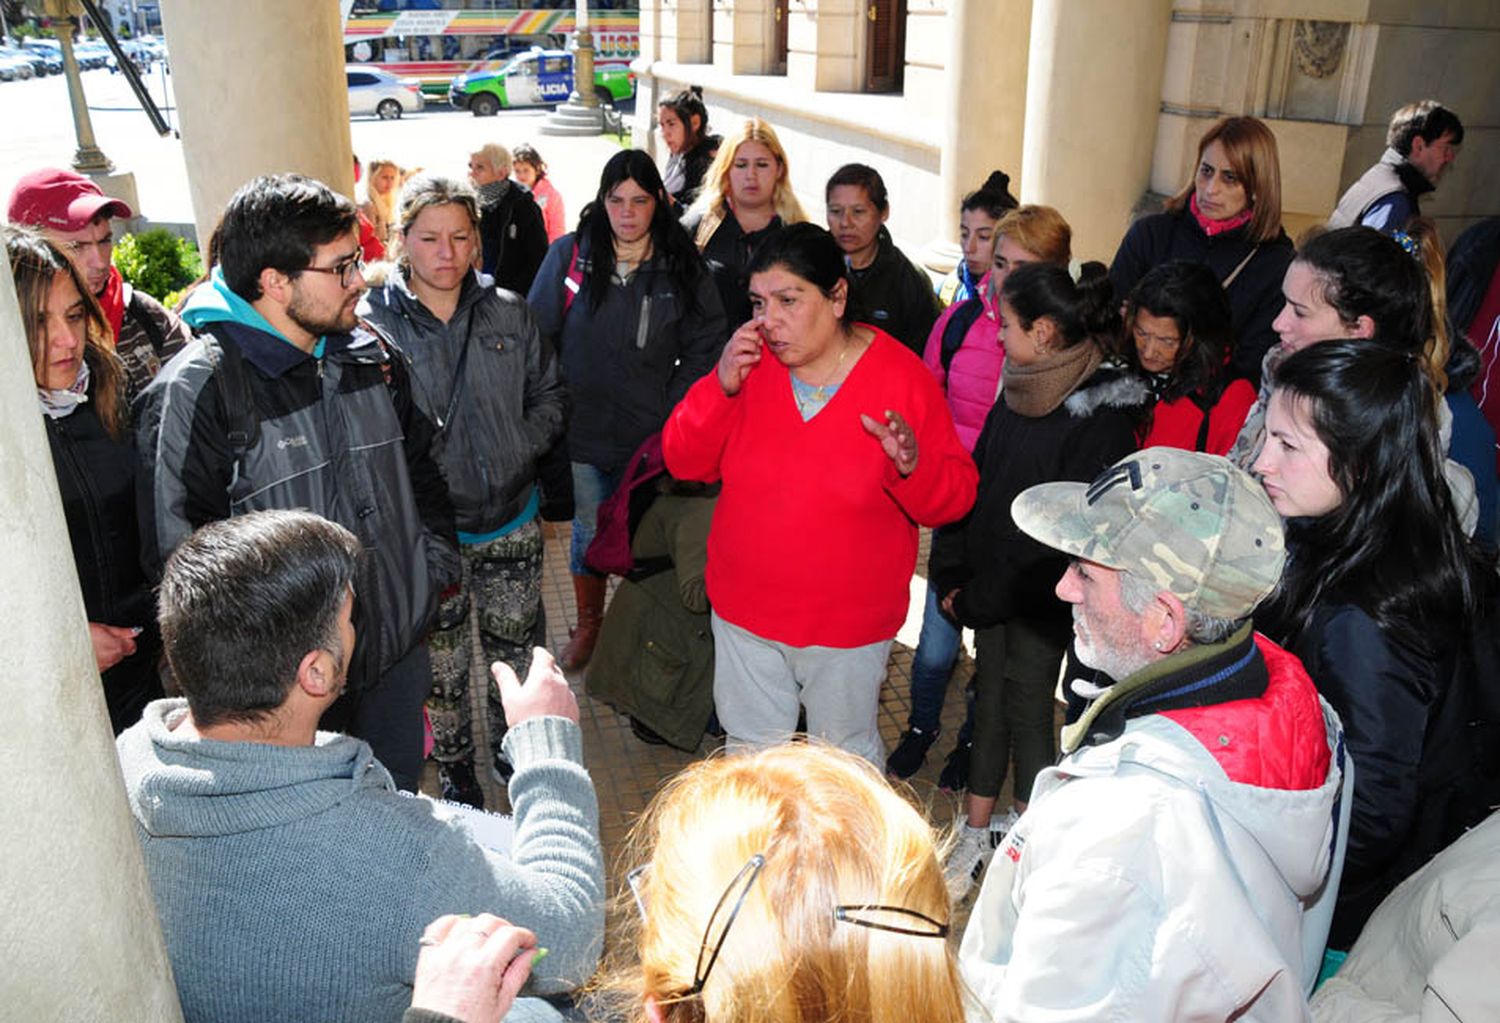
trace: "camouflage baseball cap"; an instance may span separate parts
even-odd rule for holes
[[[1018,527],[1039,541],[1071,555],[1148,580],[1178,597],[1188,609],[1218,618],[1237,619],[1247,616],[1278,582],[1286,559],[1281,519],[1259,484],[1224,457],[1157,446],[1131,455],[1100,474],[1092,483],[1060,482],[1032,486],[1016,498],[1010,511]]]

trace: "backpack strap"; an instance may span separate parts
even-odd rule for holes
[[[946,324],[941,338],[940,359],[943,370],[947,373],[969,330],[983,312],[983,300],[975,296],[959,304]]]
[[[246,454],[259,438],[259,413],[254,403],[241,349],[228,333],[211,324],[206,330],[210,337],[205,349],[213,366],[213,378],[218,390],[226,428],[226,438],[233,456],[231,479],[227,488],[231,507],[247,499],[252,489],[245,466]]]
[[[564,293],[562,314],[565,319],[572,304],[580,290],[583,282],[583,274],[579,267],[579,245],[575,234],[569,265],[564,278],[565,295]]]
[[[164,361],[163,351],[166,345],[166,339],[157,322],[139,299],[139,291],[127,283],[124,287],[130,291],[125,307],[126,312],[142,329],[158,359]]]

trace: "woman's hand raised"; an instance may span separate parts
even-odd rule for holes
[[[915,470],[918,458],[918,444],[913,430],[900,414],[892,410],[886,410],[884,423],[861,413],[861,421],[867,431],[879,440],[886,455],[891,458],[901,476],[907,477]]]
[[[724,347],[717,366],[718,379],[726,395],[733,396],[738,393],[746,378],[759,362],[762,356],[762,338],[759,322],[752,319],[736,330]]]

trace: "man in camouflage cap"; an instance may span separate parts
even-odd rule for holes
[[[1255,633],[1249,616],[1278,582],[1285,557],[1280,518],[1256,482],[1223,457],[1155,447],[1126,457],[1087,485],[1068,482],[1035,486],[1017,497],[1011,512],[1021,530],[1074,558],[1055,591],[1073,607],[1075,641],[1061,681],[1070,706],[1059,765],[1038,775],[1028,807],[991,862],[960,947],[961,970],[977,1001],[970,1018],[996,1021],[1075,1011],[1080,1018],[1293,1020],[1306,1018],[1305,998],[1321,961],[1347,830],[1336,810],[1344,772],[1339,723],[1293,656]]]

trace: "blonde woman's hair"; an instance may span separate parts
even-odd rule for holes
[[[828,1023],[837,1019],[865,1023],[957,1023],[964,1015],[955,955],[944,936],[951,908],[928,822],[863,759],[816,743],[800,743],[696,763],[674,778],[652,802],[628,839],[622,868],[646,864],[635,885],[644,908],[644,923],[628,889],[621,893],[619,918],[627,931],[617,944],[619,958],[607,987],[641,1020],[644,998],[652,998],[670,1023]],[[876,905],[911,911],[922,917],[866,910],[854,916],[916,929],[921,935],[899,934],[835,918],[835,908]],[[700,994],[691,994],[706,937],[705,963],[722,936],[722,946]],[[756,854],[765,858],[758,876],[741,873]],[[742,891],[745,896],[731,925],[728,920]]]
[[[405,239],[417,218],[428,208],[452,204],[463,208],[477,232],[479,212],[477,195],[471,185],[454,178],[423,173],[409,179],[401,190],[399,212],[398,237],[401,244],[396,263],[404,270],[409,270],[410,262],[406,249]]]
[[[744,121],[738,129],[723,140],[705,176],[702,189],[691,210],[702,214],[694,240],[700,252],[730,212],[730,172],[739,147],[746,142],[756,142],[769,149],[779,164],[780,170],[773,194],[774,209],[785,224],[811,221],[790,185],[789,166],[785,150],[772,126],[758,116]]]
[[[1027,204],[1006,212],[996,223],[993,234],[995,246],[1003,236],[1037,257],[1040,261],[1067,267],[1071,260],[1071,227],[1058,211],[1049,206]]]
[[[1223,117],[1211,126],[1200,140],[1192,173],[1184,189],[1163,205],[1170,211],[1187,209],[1196,187],[1196,177],[1205,151],[1215,140],[1223,146],[1230,167],[1246,191],[1253,215],[1248,227],[1248,240],[1257,243],[1273,240],[1280,233],[1282,220],[1279,152],[1275,136],[1263,121],[1249,116]]]
[[[377,158],[371,160],[365,167],[364,188],[367,202],[374,212],[370,219],[376,223],[378,235],[382,227],[385,233],[380,239],[382,243],[388,243],[390,234],[395,228],[398,197],[405,175],[403,169],[393,160],[386,158]],[[391,187],[384,193],[378,192],[374,186],[375,177],[381,171],[388,168],[396,173]]]
[[[1448,384],[1446,368],[1451,351],[1446,294],[1446,266],[1440,234],[1435,221],[1419,214],[1410,219],[1399,234],[1405,236],[1416,251],[1411,253],[1425,271],[1432,309],[1430,335],[1424,343],[1419,360],[1439,399],[1446,393]],[[1407,242],[1398,236],[1397,241],[1407,248]]]

